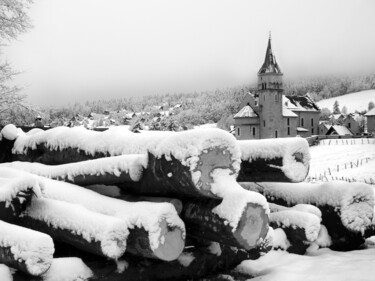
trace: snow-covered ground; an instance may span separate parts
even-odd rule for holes
[[[375,184],[375,139],[339,139],[337,140],[322,140],[318,146],[310,147],[311,160],[310,161],[310,171],[308,177],[309,180],[314,179],[329,181],[338,179],[362,181]]]
[[[368,110],[368,103],[372,101],[375,102],[375,90],[366,90],[368,91],[364,91],[343,95],[344,96],[335,97],[317,102],[317,105],[321,108],[327,108],[332,111],[333,109],[333,105],[336,100],[338,101],[340,109],[341,110],[343,106],[347,106],[347,112],[349,113],[353,113],[357,110],[359,111]]]

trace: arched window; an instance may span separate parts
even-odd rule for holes
[[[311,126],[314,126],[314,119],[312,117],[311,122]]]
[[[278,138],[278,131],[276,129],[275,134],[275,138]]]
[[[256,130],[254,126],[252,129],[252,133],[254,137],[256,134]]]
[[[301,127],[304,127],[304,120],[305,119],[301,118]]]
[[[237,135],[240,136],[240,128],[237,128]]]

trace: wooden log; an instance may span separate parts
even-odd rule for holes
[[[202,238],[211,241],[215,241],[227,245],[248,250],[255,248],[266,237],[268,230],[268,217],[265,211],[261,206],[251,203],[246,204],[240,212],[242,214],[238,221],[238,225],[235,228],[213,211],[220,203],[220,201],[207,199],[207,200],[186,201],[181,215],[186,225],[188,235],[198,238]]]
[[[54,239],[70,244],[85,251],[113,259],[117,259],[124,254],[126,247],[126,242],[129,232],[126,223],[117,218],[93,212],[81,206],[65,202],[49,199],[42,198],[40,199],[34,199],[31,204],[17,222],[22,226],[40,231],[50,235]]]
[[[302,138],[283,138],[281,139],[251,140],[244,140],[238,141],[241,149],[241,168],[238,177],[238,181],[267,182],[301,182],[308,176],[310,158],[308,142]]]
[[[38,178],[30,174],[21,171],[17,171],[13,169],[6,168],[0,167],[0,220],[8,222],[13,222],[25,209],[29,204],[33,196],[41,196],[41,192],[40,187],[42,183]]]
[[[238,174],[240,162],[240,153],[238,145],[235,139],[231,134],[219,129],[201,130],[194,130],[179,132],[147,132],[138,134],[116,128],[101,132],[90,131],[80,128],[67,128],[59,127],[30,136],[26,135],[19,136],[16,140],[13,149],[13,160],[32,162],[37,162],[56,165],[81,161],[89,159],[127,154],[148,154],[148,167],[143,176],[140,186],[130,187],[126,184],[122,186],[137,194],[179,197],[199,197],[203,196],[217,198],[216,194],[211,191],[212,180],[211,172],[217,169],[229,169],[234,174]]]
[[[371,186],[366,184],[360,183],[334,182],[326,182],[321,184],[303,183],[239,183],[246,189],[260,192],[266,197],[268,201],[274,203],[285,206],[291,206],[299,204],[310,204],[319,208],[322,214],[322,223],[327,229],[332,241],[330,248],[336,250],[346,250],[357,249],[364,241],[366,231],[371,227],[374,214],[374,194]]]
[[[116,217],[126,222],[130,232],[127,245],[127,250],[135,254],[151,258],[160,259],[168,261],[176,259],[182,251],[184,247],[185,233],[185,226],[182,220],[178,216],[173,204],[168,203],[136,202],[127,202],[123,200],[107,197],[81,187],[67,183],[48,179],[45,179],[44,195],[45,197],[81,205],[92,211]]]
[[[24,162],[19,161],[1,164],[0,167],[8,167],[29,172],[33,174],[49,178],[72,183],[83,186],[98,184],[103,184],[107,185],[120,184],[126,182],[138,182],[142,175],[144,169],[147,165],[147,155],[141,154],[135,155],[125,155],[96,159],[73,163],[57,165],[47,165],[38,163]]]
[[[288,210],[278,211],[270,214],[270,226],[274,228],[281,228],[285,233],[289,242],[292,244],[287,250],[292,253],[300,254],[304,254],[309,245],[315,241],[318,237],[320,229],[320,218],[313,214],[290,209]]]
[[[39,276],[48,270],[51,264],[53,258],[54,248],[53,242],[51,237],[45,234],[25,228],[0,221],[0,263],[4,263],[6,265],[22,271],[33,276]]]

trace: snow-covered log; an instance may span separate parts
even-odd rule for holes
[[[125,222],[117,218],[91,211],[79,205],[64,202],[51,199],[42,198],[33,200],[30,205],[19,219],[18,223],[23,226],[43,232],[62,242],[70,244],[85,251],[113,259],[117,259],[124,254],[126,247],[126,241],[129,233],[128,228]]]
[[[54,250],[54,245],[51,237],[45,234],[1,221],[0,222],[0,262],[6,265],[17,269],[34,276],[39,276],[48,270],[52,262]]]
[[[17,128],[12,124],[7,124],[0,132],[0,163],[7,162],[11,161],[12,157],[12,150],[14,143],[16,139],[19,135],[23,134],[22,130]]]
[[[71,128],[60,127],[30,135],[26,134],[18,136],[13,147],[13,160],[32,162],[38,162],[46,164],[62,164],[76,162],[96,158],[128,154],[149,154],[148,167],[142,179],[141,187],[137,186],[131,191],[150,195],[171,196],[204,196],[216,198],[216,194],[212,192],[211,187],[212,182],[211,172],[217,168],[230,169],[233,174],[238,174],[240,167],[240,150],[237,142],[231,134],[219,129],[198,129],[180,132],[151,132],[133,133],[121,127],[113,128],[103,132],[90,131],[79,127]]]
[[[181,200],[175,198],[165,197],[159,197],[143,196],[125,195],[121,195],[115,198],[120,199],[127,201],[128,202],[141,202],[143,201],[157,203],[169,203],[173,205],[180,216],[181,213],[183,208],[183,204]]]
[[[183,211],[181,215],[187,226],[188,234],[192,236],[219,242],[224,244],[249,250],[256,247],[266,237],[268,230],[268,217],[269,209],[264,197],[257,193],[245,190],[239,185],[229,171],[217,169],[212,175],[214,180],[213,189],[224,199],[221,201],[212,199],[185,201]]]
[[[57,165],[47,165],[39,163],[23,162],[18,161],[0,164],[0,167],[8,167],[29,172],[33,174],[49,178],[72,183],[82,186],[85,186],[95,184],[104,184],[108,185],[119,184],[126,182],[138,182],[142,175],[143,170],[147,165],[147,154],[138,154],[136,155],[125,155],[89,160],[80,162]]]
[[[287,250],[293,253],[304,254],[308,246],[318,238],[319,233],[321,225],[320,222],[320,218],[314,214],[306,212],[296,211],[298,210],[288,209],[290,210],[285,210],[274,212],[270,214],[270,226],[275,229],[280,228],[285,232],[287,238],[291,245]]]
[[[74,280],[85,281],[90,280],[93,276],[93,272],[80,258],[70,257],[68,258],[54,258],[51,266],[47,272],[42,275],[42,281],[63,281]]]
[[[299,204],[310,204],[319,208],[322,214],[322,224],[325,225],[332,240],[331,248],[334,249],[344,250],[356,248],[364,242],[365,234],[372,226],[372,222],[374,215],[374,195],[372,186],[362,183],[351,183],[338,181],[336,182],[327,182],[319,184],[307,183],[239,183],[246,189],[260,192],[270,202],[285,206],[293,206]]]
[[[123,200],[107,197],[73,184],[48,179],[44,179],[44,196],[48,198],[54,199],[81,205],[92,211],[116,217],[127,223],[128,228],[130,232],[127,244],[127,251],[137,255],[170,261],[176,259],[183,250],[185,243],[185,226],[183,222],[179,217],[173,205],[169,203],[135,202],[127,202]]]
[[[238,141],[241,151],[241,168],[238,177],[238,181],[267,182],[300,182],[305,179],[309,171],[310,156],[308,142],[302,138],[282,138],[278,139],[246,140]]]
[[[0,167],[0,220],[11,222],[18,217],[20,213],[24,210],[31,200],[34,195],[40,197],[41,195],[41,188],[42,182],[36,177],[30,174],[21,171],[17,171],[12,169]]]

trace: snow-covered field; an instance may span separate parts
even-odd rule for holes
[[[372,101],[375,102],[375,90],[366,90],[368,91],[364,91],[348,94],[341,96],[328,99],[317,102],[317,105],[321,108],[327,108],[331,110],[332,112],[333,108],[333,105],[336,100],[338,101],[340,109],[341,110],[343,106],[347,106],[348,113],[353,113],[357,110],[359,111],[368,110],[368,103]]]
[[[310,164],[310,171],[308,176],[308,180],[315,180],[313,179],[328,181],[339,179],[360,181],[375,184],[375,139],[339,139],[337,140],[322,140],[318,146],[314,146],[310,148],[311,159]]]
[[[375,281],[375,236],[367,239],[365,249],[345,252],[337,252],[326,248],[311,251],[302,256],[288,253],[284,251],[272,251],[257,260],[251,261],[252,260],[245,261],[236,268],[240,271],[254,276],[250,281],[255,281],[259,280],[266,281],[298,281],[302,280],[307,281]],[[370,181],[371,177],[375,181],[375,139],[358,139],[354,140],[348,140],[348,145],[346,140],[338,140],[336,145],[336,140],[323,140],[319,146],[315,146],[310,148],[311,159],[310,176],[314,177],[325,172],[328,176],[322,180],[332,181],[332,177],[341,177],[354,179],[358,181]],[[329,176],[327,174],[329,170],[333,173]],[[337,171],[337,165],[339,165],[339,171]],[[351,162],[354,168],[351,168]],[[359,163],[357,167],[357,160]]]

